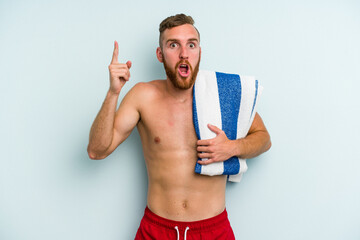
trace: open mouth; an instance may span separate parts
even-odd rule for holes
[[[189,76],[190,72],[190,70],[189,72],[190,68],[188,64],[180,64],[178,68],[178,73],[179,71],[180,76],[185,77]]]

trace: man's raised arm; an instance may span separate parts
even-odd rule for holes
[[[105,99],[101,108],[91,127],[88,148],[87,147],[88,154],[91,159],[102,159],[106,157],[114,151],[118,145],[122,143],[130,134],[132,130],[136,125],[139,120],[140,116],[134,104],[131,100],[131,95],[130,93],[125,97],[117,112],[116,109],[117,103],[120,92],[125,83],[129,80],[131,63],[129,60],[126,64],[118,63],[118,44],[115,40],[112,60],[109,66],[110,82],[110,86]]]

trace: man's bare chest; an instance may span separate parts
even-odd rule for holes
[[[143,127],[143,134],[147,136],[149,143],[152,142],[155,144],[168,147],[189,146],[194,146],[197,140],[194,128],[192,114],[192,104],[180,104],[162,101],[147,104],[147,107],[141,112],[141,119]]]

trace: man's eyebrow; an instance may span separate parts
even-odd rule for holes
[[[198,42],[200,41],[196,38],[190,38],[192,39],[188,39],[187,42]],[[168,39],[166,42],[166,43],[171,42],[179,42],[179,40],[177,39]]]
[[[188,39],[188,42],[194,42],[194,41],[198,42],[200,41],[196,38],[195,38]]]
[[[180,40],[174,39],[168,39],[166,42],[166,43],[171,42],[178,42]]]

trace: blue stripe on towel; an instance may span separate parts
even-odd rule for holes
[[[258,93],[258,80],[255,80],[255,94],[254,101],[253,105],[252,110],[249,121],[251,121],[252,117],[256,102]]]
[[[196,104],[195,91],[195,87],[193,87],[193,119],[195,131],[198,139],[200,139],[200,135],[198,119],[197,112]],[[195,172],[197,173],[201,173],[201,165],[197,163],[195,167]],[[199,157],[198,160],[201,160]]]
[[[235,140],[237,137],[237,122],[239,114],[241,95],[241,83],[239,75],[233,74],[228,74],[216,72],[221,113],[222,129],[230,140]],[[224,174],[228,175],[235,174],[239,173],[240,165],[237,157],[233,157],[224,162]]]

